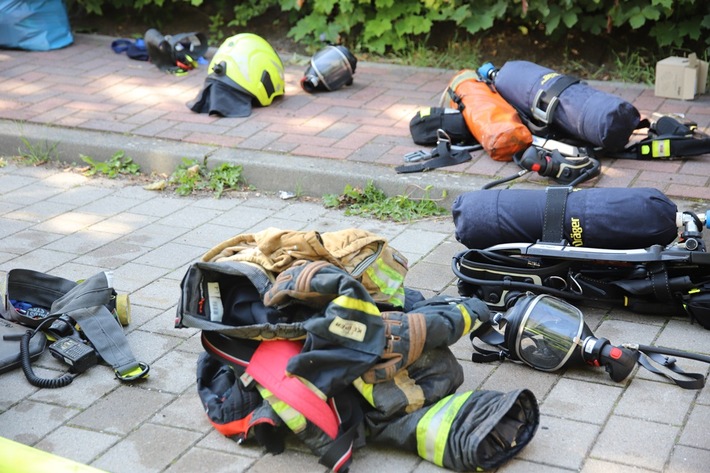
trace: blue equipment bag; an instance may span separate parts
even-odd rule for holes
[[[627,144],[631,135],[641,122],[638,110],[630,103],[617,96],[596,89],[573,77],[557,73],[552,70],[527,61],[508,61],[497,72],[494,79],[495,87],[502,97],[532,122],[527,124],[535,135],[543,136],[534,127],[547,128],[552,132],[560,132],[565,136],[583,141],[608,151],[621,151]]]
[[[678,234],[677,219],[678,207],[660,191],[653,188],[585,188],[574,190],[564,187],[551,187],[545,190],[521,189],[496,189],[472,191],[459,195],[452,206],[457,240],[470,249],[481,249],[500,244],[511,243],[559,242],[564,240],[567,244],[594,248],[623,249],[645,248],[654,245],[666,245],[672,242]],[[554,233],[546,235],[547,230]]]
[[[0,0],[0,48],[13,49],[21,49],[35,51],[44,51],[62,48],[72,44],[73,39],[66,8],[62,0]]]

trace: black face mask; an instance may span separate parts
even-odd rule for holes
[[[500,359],[508,358],[522,362],[538,370],[552,372],[567,367],[578,365],[604,366],[614,381],[621,381],[627,377],[634,368],[638,359],[638,352],[627,348],[613,346],[606,338],[596,338],[584,322],[582,311],[565,301],[549,295],[534,295],[529,293],[518,296],[514,303],[506,312],[493,317],[491,324],[482,327],[470,335],[473,343],[477,338],[487,344],[498,348],[498,352],[489,351],[479,348],[474,342],[474,361],[491,361],[491,354]],[[484,359],[476,359],[479,353]]]
[[[348,49],[343,46],[329,45],[315,54],[312,58],[301,80],[301,86],[307,92],[311,93],[317,91],[331,91],[336,90],[344,86],[352,84],[357,62],[357,59],[352,55]]]

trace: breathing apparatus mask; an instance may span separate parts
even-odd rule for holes
[[[357,60],[348,49],[340,45],[329,45],[316,53],[312,58],[301,80],[301,86],[307,92],[311,93],[317,91],[331,91],[336,90],[344,86],[350,86],[353,82],[353,75],[356,69]]]
[[[535,295],[530,293],[522,294],[518,293],[511,296],[507,305],[511,307],[504,313],[498,313],[493,316],[490,324],[473,332],[471,336],[474,349],[473,361],[489,361],[508,358],[522,362],[538,370],[552,372],[567,367],[586,364],[593,366],[604,366],[611,379],[618,382],[624,380],[635,367],[639,354],[630,349],[614,346],[606,338],[596,338],[584,321],[582,311],[565,301],[547,294]],[[483,349],[475,345],[476,337],[487,344],[500,349],[496,352]]]
[[[492,314],[488,322],[472,332],[470,336],[474,350],[472,362],[485,362],[508,359],[521,362],[541,371],[553,372],[564,368],[586,364],[595,367],[604,367],[614,382],[621,382],[630,375],[637,363],[649,371],[666,377],[683,389],[702,389],[705,384],[705,375],[701,373],[687,373],[676,365],[676,357],[691,359],[710,364],[710,356],[675,349],[632,343],[625,343],[619,346],[612,345],[608,339],[595,337],[584,321],[582,312],[576,307],[563,300],[548,294],[537,295],[530,293],[509,292],[506,298],[506,312]],[[476,339],[496,349],[496,350],[482,348]]]

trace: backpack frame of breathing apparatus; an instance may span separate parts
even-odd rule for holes
[[[538,294],[549,294],[572,302],[597,301],[628,309],[634,312],[653,315],[688,317],[710,330],[710,258],[702,238],[702,228],[707,225],[707,214],[696,214],[692,212],[678,212],[678,223],[681,228],[679,237],[668,245],[657,244],[637,249],[614,249],[572,246],[562,238],[543,238],[536,242],[500,243],[484,249],[467,249],[452,258],[452,269],[458,280],[459,295],[479,297],[493,310],[503,310],[510,296],[527,291]]]

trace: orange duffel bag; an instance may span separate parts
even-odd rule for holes
[[[478,80],[476,72],[469,69],[465,69],[458,72],[451,80],[445,94],[450,97],[449,107],[458,108],[462,113],[468,128],[484,149],[496,161],[512,161],[514,154],[525,150],[532,144],[532,135],[530,131],[521,121],[516,110],[486,83]]]

